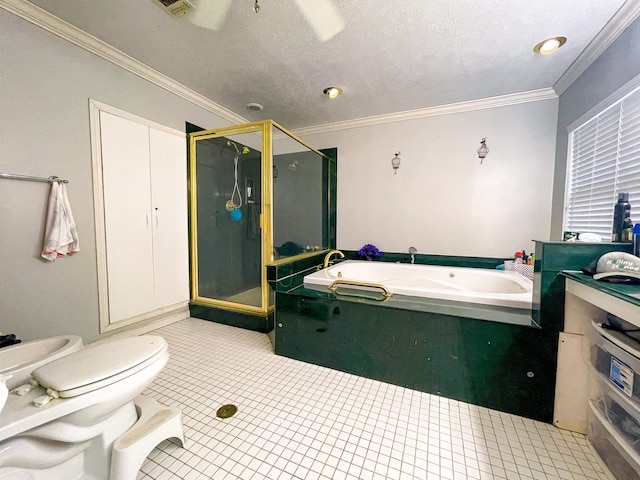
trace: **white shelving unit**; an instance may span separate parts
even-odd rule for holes
[[[554,416],[554,423],[557,427],[587,434],[591,443],[613,475],[620,480],[640,480],[640,343],[624,334],[599,327],[599,323],[606,323],[607,313],[611,314],[626,323],[624,328],[640,328],[640,305],[631,298],[627,300],[567,277],[566,286],[564,331],[560,333]]]

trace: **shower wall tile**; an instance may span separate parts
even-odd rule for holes
[[[267,315],[261,316],[229,311],[217,308],[200,305],[190,304],[190,316],[197,318],[211,321],[223,324],[259,332],[266,333],[272,331],[274,326],[274,318],[273,313]]]

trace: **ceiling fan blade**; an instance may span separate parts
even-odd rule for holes
[[[226,16],[233,0],[191,0],[194,5],[194,10],[187,15],[187,19],[192,23],[198,26],[209,29],[215,30],[219,29]]]
[[[344,22],[335,8],[331,0],[295,0],[296,3],[307,21],[315,33],[319,40],[323,42],[328,40],[344,29]]]

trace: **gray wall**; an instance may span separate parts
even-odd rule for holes
[[[89,98],[94,99],[184,132],[186,121],[208,128],[227,126],[229,122],[16,16],[0,8],[0,172],[44,176],[55,175],[69,179],[69,195],[79,233],[81,252],[72,257],[61,258],[52,263],[40,259],[49,186],[47,184],[0,179],[0,302],[0,331],[14,333],[24,340],[65,333],[80,334],[87,343],[99,337],[97,277],[93,204],[89,110]]]
[[[637,18],[617,39],[560,97],[556,149],[556,157],[554,177],[551,226],[551,239],[558,240],[562,238],[562,228],[566,175],[568,136],[567,127],[612,93],[640,74],[640,18]]]

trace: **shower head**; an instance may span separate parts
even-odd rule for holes
[[[235,148],[237,155],[244,154],[246,154],[250,152],[249,148],[243,145],[241,150],[239,149],[237,144],[231,140],[227,140],[227,142],[226,142],[228,146],[232,146]]]
[[[299,163],[298,160],[295,160],[295,161],[288,165],[288,169],[293,172],[297,170],[297,167]]]
[[[226,142],[228,146],[233,146],[235,148],[237,155],[240,155],[240,152],[236,143],[230,140],[226,140],[228,141]]]

